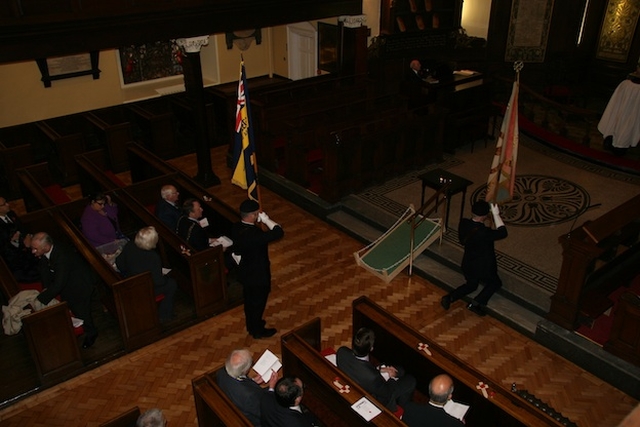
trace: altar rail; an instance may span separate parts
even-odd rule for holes
[[[640,194],[594,220],[589,221],[558,238],[563,250],[563,260],[556,292],[551,298],[551,308],[546,318],[566,329],[572,330],[585,320],[593,319],[614,304],[608,302],[607,295],[620,286],[628,286],[630,282],[638,273],[638,263],[640,259]],[[613,312],[614,320],[610,341],[604,348],[634,363],[638,363],[640,356],[640,338],[637,334],[638,318],[628,315],[635,312],[633,304],[620,312],[620,316],[627,321],[616,319],[617,314]]]

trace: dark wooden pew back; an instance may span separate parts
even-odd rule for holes
[[[192,385],[196,409],[197,413],[198,425],[202,427],[225,427],[229,426],[240,427],[248,427],[253,425],[217,385],[215,378],[215,374],[221,367],[208,373],[198,376],[192,380]]]
[[[129,166],[126,150],[126,144],[133,139],[133,128],[125,111],[125,107],[119,106],[99,109],[83,113],[83,117],[91,124],[94,130],[101,147],[108,153],[108,164],[111,169],[116,172],[121,172],[127,170]]]
[[[404,426],[405,424],[356,384],[348,379],[343,373],[323,356],[319,351],[320,339],[320,319],[317,318],[283,335],[281,339],[283,375],[298,376],[306,386],[303,403],[319,418],[322,423],[333,426]],[[362,397],[366,397],[383,412],[378,415],[368,423],[350,407]],[[341,393],[333,381],[350,387],[350,393]]]
[[[39,379],[42,384],[50,384],[69,377],[72,373],[82,368],[83,364],[78,345],[69,314],[69,310],[66,303],[62,303],[30,314],[22,318],[23,328],[32,358],[35,364]],[[4,297],[8,300],[20,291],[19,285],[4,260],[0,257],[0,287]]]
[[[465,418],[469,425],[480,426],[559,426],[563,425],[543,412],[509,389],[487,377],[408,325],[364,296],[353,301],[353,331],[366,327],[372,329],[377,337],[372,356],[378,361],[392,365],[400,365],[417,378],[418,386],[428,396],[428,383],[436,375],[447,373],[454,379],[455,388],[454,399],[471,406]],[[480,381],[489,386],[490,398],[485,398],[477,387]],[[426,343],[428,352],[419,348]]]
[[[100,424],[100,427],[135,427],[138,419],[140,415],[140,408],[136,406],[123,413],[104,423]]]

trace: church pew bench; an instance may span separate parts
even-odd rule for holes
[[[46,385],[55,383],[70,377],[72,373],[76,372],[84,367],[77,340],[71,321],[67,304],[63,303],[32,313],[22,318],[23,329],[32,359],[36,367],[38,378],[41,384]],[[0,285],[4,297],[8,300],[20,291],[20,287],[4,260],[0,257]]]
[[[503,426],[562,426],[561,422],[554,419],[532,404],[500,383],[488,378],[480,372],[379,306],[368,298],[363,296],[353,301],[352,305],[353,315],[353,332],[364,326],[374,331],[377,342],[372,352],[373,359],[392,365],[399,365],[404,367],[406,371],[416,377],[419,388],[428,395],[427,387],[429,382],[434,376],[445,373],[453,377],[455,388],[453,399],[471,406],[465,418],[468,425],[481,426],[492,426],[498,423]],[[485,398],[477,386],[481,382],[488,386],[487,392],[490,398]]]
[[[28,166],[34,163],[33,147],[28,142],[23,141],[14,146],[12,142],[5,139],[0,135],[0,170],[2,174],[0,178],[0,187],[6,198],[11,199],[21,198],[19,179],[16,175],[15,170],[21,168]]]
[[[90,131],[87,124],[80,115],[70,115],[36,122],[36,125],[41,132],[42,138],[52,146],[51,157],[49,158],[52,168],[60,178],[62,183],[66,185],[74,184],[78,182],[77,170],[73,156],[86,150],[85,134],[90,135]]]
[[[101,149],[77,155],[74,157],[78,167],[78,172],[80,179],[80,184],[82,195],[86,197],[97,192],[110,191],[127,186],[115,174],[112,170],[109,169],[106,163],[104,150]]]
[[[18,178],[20,190],[26,209],[28,212],[69,202],[72,200],[59,183],[55,181],[50,171],[48,163],[41,163],[14,170],[17,178]]]
[[[133,129],[124,107],[116,106],[91,111],[83,113],[83,117],[91,124],[95,132],[96,137],[108,155],[108,165],[110,169],[116,172],[123,172],[129,168],[128,159],[126,151],[126,144],[133,139]]]
[[[298,376],[306,386],[303,402],[322,422],[330,422],[325,425],[363,426],[369,425],[378,426],[406,426],[403,422],[355,383],[351,381],[335,366],[320,353],[321,333],[321,323],[318,317],[309,322],[284,334],[281,339],[283,375]],[[380,414],[368,422],[354,411],[351,406],[364,396],[381,410]],[[338,382],[343,386],[349,385],[350,393],[341,393],[334,381]]]
[[[141,140],[144,145],[163,159],[172,158],[180,153],[176,145],[175,134],[176,118],[166,97],[161,98],[129,104],[125,107],[129,110],[131,122],[135,124],[139,130],[141,134],[135,138]],[[132,170],[134,165],[130,165]]]
[[[136,427],[137,421],[141,414],[139,407],[136,406],[132,408],[103,423],[101,423],[99,427]]]
[[[215,377],[217,369],[196,377],[192,380],[192,386],[196,409],[198,425],[202,427],[224,427],[229,426],[248,427],[253,425],[218,386]]]
[[[184,155],[196,152],[193,142],[198,131],[197,115],[193,108],[192,102],[187,98],[187,94],[183,92],[168,96],[170,107],[176,119],[176,127],[179,133],[183,135],[189,135],[192,136],[176,147],[178,151],[177,155]],[[204,101],[207,137],[207,141],[211,141],[215,135],[213,104],[206,99]]]
[[[170,274],[177,282],[180,287],[194,299],[196,318],[201,319],[209,317],[226,309],[228,301],[227,294],[227,285],[222,246],[218,246],[197,252],[186,242],[172,230],[171,230],[134,196],[136,185],[118,191],[119,201],[145,226],[155,226],[162,243],[159,249],[164,265],[169,266],[172,270]]]
[[[134,183],[148,179],[177,172],[176,168],[165,162],[158,154],[135,142],[130,142],[127,146],[127,151],[129,158],[131,178],[132,183]]]
[[[102,300],[104,305],[118,321],[119,330],[126,350],[131,351],[156,341],[161,337],[161,331],[151,273],[147,272],[126,278],[122,277],[104,257],[86,239],[72,218],[76,218],[75,214],[78,210],[73,204],[66,205],[63,209],[53,208],[38,212],[49,217],[47,223],[41,225],[32,222],[28,225],[29,229],[49,232],[55,241],[61,240],[75,248],[95,272],[104,292]],[[84,201],[79,201],[74,205],[79,205],[84,206]],[[31,214],[24,217],[28,222],[31,218]]]

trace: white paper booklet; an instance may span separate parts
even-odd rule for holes
[[[205,217],[201,219],[200,218],[199,222],[202,228],[205,228],[209,226],[209,223],[207,218]]]
[[[468,410],[470,406],[457,402],[452,401],[454,400],[448,400],[446,404],[444,405],[443,409],[450,415],[462,421]]]
[[[382,412],[381,410],[365,397],[363,397],[360,399],[351,406],[353,410],[361,416],[367,421],[369,421]]]
[[[277,356],[267,349],[258,360],[252,368],[261,376],[265,383],[267,383],[271,377],[273,371],[278,372],[282,365],[280,361]]]

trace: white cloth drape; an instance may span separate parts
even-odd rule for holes
[[[598,125],[598,130],[606,137],[610,135],[613,136],[612,146],[619,148],[623,148],[636,147],[640,138],[640,84],[636,84],[629,80],[626,80],[619,84],[609,101],[607,106]]]

